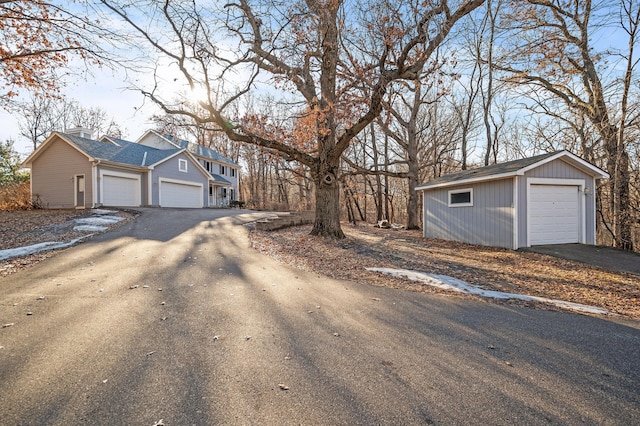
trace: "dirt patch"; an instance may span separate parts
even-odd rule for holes
[[[45,242],[67,242],[85,236],[90,233],[77,231],[73,229],[76,224],[72,220],[92,216],[92,210],[77,210],[40,210],[18,211],[0,211],[0,250],[22,247]],[[34,264],[55,254],[55,251],[47,251],[0,261],[0,276],[9,275]],[[119,222],[109,226],[108,230],[118,227],[134,218],[137,213],[133,211],[118,210],[113,215],[124,218]]]
[[[366,267],[381,267],[412,270],[454,277],[485,289],[550,298],[604,308],[630,318],[640,319],[640,279],[636,276],[621,272],[612,272],[578,262],[556,258],[547,255],[423,238],[420,231],[382,229],[367,225],[354,226],[343,224],[346,239],[339,241],[309,236],[310,226],[295,227],[272,232],[256,231],[251,232],[253,246],[260,251],[288,264],[335,278],[419,292],[444,293],[457,297],[479,298],[441,290],[402,278],[395,278],[368,271]],[[505,302],[491,299],[484,299],[492,302],[523,305],[546,309],[559,309],[541,303],[510,300]]]

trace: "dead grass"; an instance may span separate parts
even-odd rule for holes
[[[75,224],[71,219],[85,217],[91,214],[91,210],[43,210],[37,209],[35,210],[22,210],[12,211],[0,210],[0,250],[15,248],[45,242],[58,242],[69,241],[88,234],[85,232],[74,231]],[[56,251],[46,251],[24,256],[0,261],[0,276],[7,276],[47,258],[54,255]],[[120,226],[133,218],[136,213],[127,211],[120,211],[115,214],[124,218],[124,220],[110,226],[109,230]]]
[[[355,227],[343,223],[346,239],[339,241],[309,236],[310,226],[290,228],[274,232],[252,231],[252,240],[255,248],[274,257],[280,261],[307,270],[311,270],[335,278],[419,292],[443,293],[443,291],[405,279],[389,277],[367,271],[365,267],[383,267],[414,270],[451,276],[486,289],[551,298],[605,308],[627,317],[640,319],[640,278],[631,274],[610,271],[573,261],[555,258],[547,255],[423,238],[420,231],[392,230],[381,229],[366,225]],[[551,309],[548,305],[518,301],[509,301],[505,303],[522,304]],[[446,292],[457,297],[476,297],[472,296],[462,296]]]
[[[22,182],[8,185],[0,186],[0,211],[30,210],[39,206],[33,202],[30,191],[30,182]]]

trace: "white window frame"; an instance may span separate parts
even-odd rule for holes
[[[235,177],[236,175],[236,169],[232,168],[230,168],[230,175],[231,177]]]
[[[473,188],[463,188],[465,189],[461,189],[449,190],[447,195],[448,199],[448,207],[469,207],[473,206]],[[452,203],[452,195],[457,194],[464,193],[468,193],[466,192],[470,193],[470,202],[466,203]]]
[[[186,159],[178,159],[178,169],[180,172],[187,173],[188,171],[188,163]]]
[[[226,166],[222,165],[219,165],[220,176],[221,175],[226,175]]]

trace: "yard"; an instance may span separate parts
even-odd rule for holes
[[[368,271],[365,267],[382,267],[413,270],[454,277],[486,289],[558,299],[607,309],[629,318],[640,319],[640,276],[608,271],[576,262],[528,252],[523,252],[423,238],[419,231],[381,229],[362,224],[356,226],[342,224],[348,238],[338,241],[309,236],[310,226],[295,227],[273,232],[252,231],[251,238],[256,249],[280,261],[302,269],[309,270],[335,278],[411,291],[445,293],[452,297],[478,297],[445,291],[401,278],[395,278]],[[68,241],[79,236],[68,223],[70,219],[88,214],[82,210],[35,210],[11,212],[0,211],[0,250],[49,241]],[[0,276],[14,273],[54,254],[54,252],[42,252],[37,254],[7,260],[0,262]],[[559,309],[545,304],[510,300],[494,302],[526,305],[541,309]],[[126,212],[118,212],[129,219],[134,216]]]
[[[423,238],[420,231],[382,229],[364,224],[356,226],[342,224],[347,238],[341,242],[309,236],[310,226],[295,227],[273,232],[252,231],[253,246],[260,251],[288,264],[336,278],[412,291],[445,293],[453,297],[479,297],[449,292],[402,278],[395,278],[368,271],[366,267],[382,267],[413,270],[454,277],[485,289],[557,299],[608,309],[626,317],[640,319],[640,277],[631,274],[612,272],[573,261],[555,258],[547,255]],[[525,305],[541,309],[559,309],[543,303],[509,300],[494,302]]]

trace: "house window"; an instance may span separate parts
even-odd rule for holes
[[[465,188],[467,189],[452,190],[448,191],[448,207],[462,207],[473,206],[473,188]]]
[[[230,168],[230,175],[231,177],[235,177],[236,175],[236,169],[232,168]]]
[[[210,162],[205,160],[204,163],[205,167],[207,171],[211,172],[211,164]]]
[[[187,165],[187,160],[183,159],[179,159],[178,161],[179,169],[180,172],[185,172],[185,174],[188,170]]]
[[[221,175],[225,175],[226,173],[226,167],[222,165],[219,166],[220,173]]]

